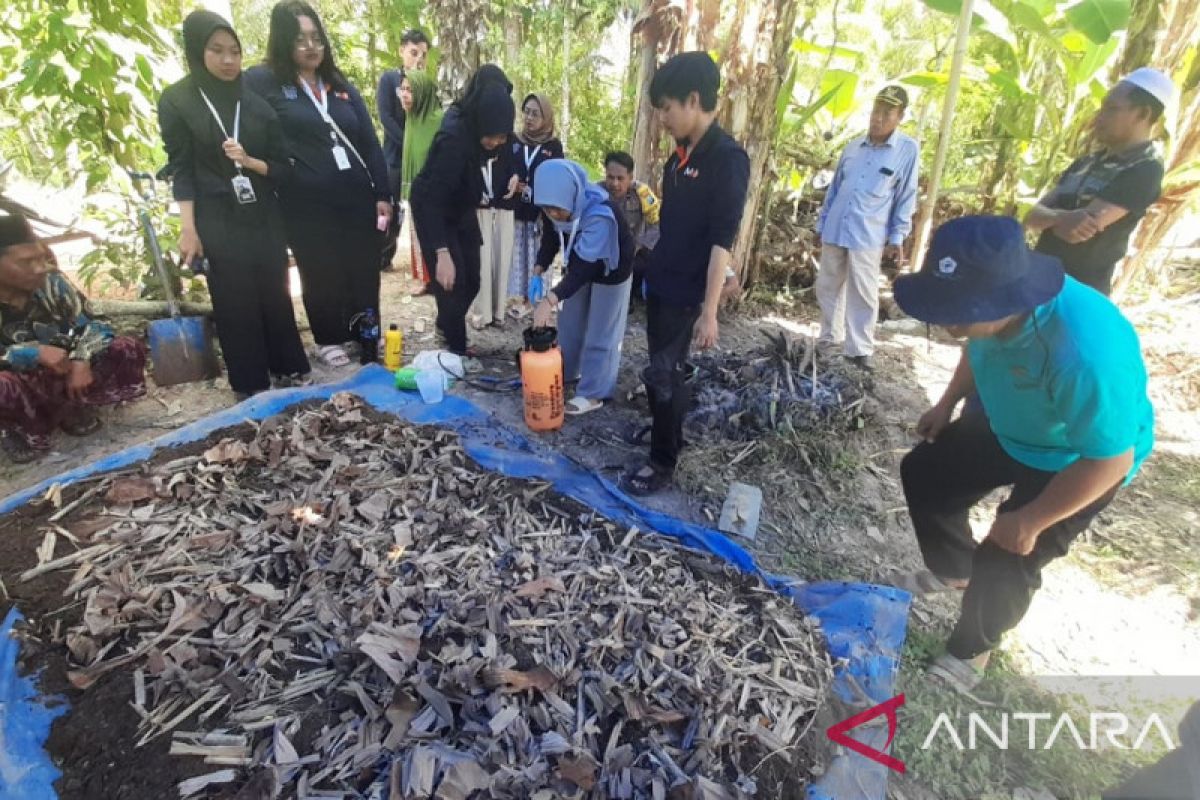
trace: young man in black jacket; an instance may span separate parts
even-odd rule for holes
[[[682,443],[682,425],[691,398],[682,371],[692,343],[704,350],[716,345],[719,332],[717,314],[734,240],[741,221],[749,177],[749,160],[745,151],[715,122],[720,71],[705,52],[689,52],[672,57],[656,74],[650,86],[652,104],[658,109],[664,127],[679,145],[664,166],[659,239],[646,274],[649,365],[642,371],[653,419],[649,462],[625,474],[624,485],[630,493],[642,495],[656,492],[671,481]]]

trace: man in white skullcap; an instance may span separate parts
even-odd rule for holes
[[[1129,238],[1145,212],[1160,197],[1164,166],[1151,138],[1156,123],[1173,99],[1175,89],[1168,77],[1157,69],[1143,68],[1135,70],[1109,90],[1092,124],[1095,139],[1102,149],[1077,159],[1063,172],[1054,188],[1033,207],[1024,220],[1025,227],[1041,234],[1035,250],[1061,259],[1068,274],[1105,294],[1110,294],[1113,273],[1118,261],[1126,255]]]

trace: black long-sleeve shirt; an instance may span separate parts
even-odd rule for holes
[[[293,171],[276,114],[266,102],[251,91],[243,91],[238,139],[249,156],[265,161],[268,165],[268,177],[260,176],[247,169],[242,172],[251,179],[257,199],[256,203],[241,205],[235,199],[231,181],[237,173],[234,163],[224,154],[223,145],[226,138],[200,94],[192,78],[188,76],[167,88],[161,96],[158,105],[159,124],[168,160],[165,172],[172,177],[174,198],[179,201],[196,201],[199,207],[211,202],[227,203],[247,214],[264,213],[268,205],[276,202],[275,189],[291,181]],[[233,115],[221,120],[232,136]]]
[[[367,108],[361,96],[353,86],[327,87],[329,115],[352,143],[365,163],[367,169],[338,136],[337,143],[345,149],[350,169],[339,169],[332,152],[331,129],[305,91],[297,84],[283,84],[267,65],[259,65],[245,72],[246,85],[268,102],[278,115],[289,153],[295,164],[295,177],[282,191],[283,198],[340,205],[359,204],[364,194],[376,200],[389,200],[391,195],[386,163]]]
[[[458,109],[452,106],[445,114],[440,128],[433,140],[425,165],[412,183],[410,200],[417,236],[423,251],[429,255],[449,245],[450,236],[454,236],[465,244],[482,245],[482,238],[476,213],[483,191],[483,184],[478,141],[473,139]]]
[[[556,137],[540,145],[525,145],[515,135],[510,137],[508,147],[511,154],[513,170],[520,180],[528,185],[527,201],[522,195],[515,198],[515,216],[518,221],[531,222],[538,219],[540,210],[532,201],[536,170],[544,162],[551,159],[565,157],[563,145]]]
[[[742,217],[749,182],[749,160],[745,150],[714,122],[689,154],[676,151],[664,165],[660,237],[653,251],[646,276],[647,292],[669,305],[688,307],[702,304],[705,297],[708,267],[712,249],[715,245],[731,251]]]
[[[604,261],[587,261],[573,250],[567,259],[563,279],[551,290],[560,301],[568,299],[587,283],[606,285],[619,285],[630,277],[635,249],[634,238],[619,208],[614,201],[609,200],[605,203],[613,213],[616,223],[619,246],[619,262],[617,267],[606,274]],[[541,244],[536,264],[548,267],[561,248],[560,237],[549,217],[543,219]]]
[[[492,153],[484,153],[481,157],[481,176],[486,169],[492,182],[492,197],[487,199],[486,192],[481,196],[480,207],[504,210],[514,210],[521,201],[520,196],[514,193],[514,197],[505,197],[509,190],[509,181],[515,173],[514,159],[511,143],[517,141],[515,135],[510,134],[507,142]]]
[[[384,143],[384,155],[387,166],[392,169],[400,169],[402,164],[402,152],[406,121],[406,114],[400,101],[398,92],[404,76],[403,69],[386,70],[380,79],[376,94],[377,111],[385,132]]]

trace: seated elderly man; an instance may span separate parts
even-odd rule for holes
[[[107,324],[94,318],[86,297],[58,273],[52,252],[37,238],[23,216],[0,216],[0,430],[5,453],[13,463],[29,463],[50,447],[50,435],[57,426],[69,435],[82,436],[94,432],[100,424],[93,407],[131,400],[144,392],[145,349],[138,340],[115,336]]]

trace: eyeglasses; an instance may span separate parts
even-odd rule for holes
[[[296,49],[304,49],[323,50],[325,47],[325,43],[316,37],[311,38],[300,36],[293,41]]]
[[[540,109],[534,108],[528,108],[523,110],[523,115],[526,117],[535,117],[539,118],[542,117],[542,113]]]

